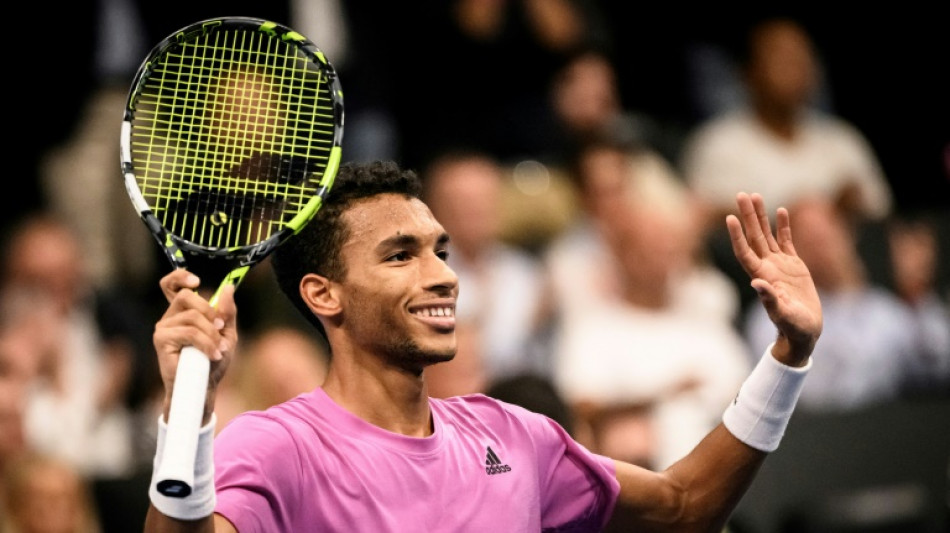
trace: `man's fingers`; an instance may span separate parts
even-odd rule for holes
[[[739,215],[745,232],[746,240],[754,253],[761,257],[769,250],[768,243],[764,237],[752,196],[744,192],[739,192],[736,197],[737,206],[739,210]]]
[[[200,285],[200,279],[192,273],[182,268],[178,268],[164,276],[160,281],[160,286],[162,291],[169,303],[176,297],[174,296],[183,289],[196,290]]]
[[[750,283],[752,287],[757,293],[764,304],[767,304],[776,300],[774,289],[770,283],[760,278],[755,278]]]
[[[779,252],[779,247],[771,231],[770,220],[764,204],[764,200],[760,194],[754,193],[751,198],[758,220],[758,224],[769,250],[773,252]]]
[[[236,287],[232,284],[228,284],[227,286],[223,287],[218,297],[216,308],[220,317],[221,317],[228,323],[233,323],[236,319],[237,310],[234,298]]]
[[[779,208],[777,212],[776,230],[777,240],[782,251],[791,255],[797,255],[793,243],[790,220],[790,216],[786,208]]]
[[[746,271],[751,273],[758,267],[757,263],[758,257],[748,244],[746,235],[744,233],[741,223],[735,215],[728,215],[726,220],[727,228],[729,232],[733,251],[736,258]]]
[[[181,309],[164,317],[160,320],[156,328],[155,335],[156,346],[163,345],[171,352],[178,352],[183,346],[193,346],[209,356],[212,361],[221,359],[220,353],[224,334],[222,327],[214,317],[214,312],[207,313],[197,308]],[[194,298],[200,298],[196,294]]]

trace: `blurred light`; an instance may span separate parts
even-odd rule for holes
[[[548,192],[551,185],[551,176],[547,167],[538,161],[530,160],[526,160],[518,163],[514,166],[512,176],[515,187],[522,193],[529,196],[539,196]]]

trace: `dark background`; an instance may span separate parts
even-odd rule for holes
[[[800,20],[813,35],[824,62],[833,109],[867,135],[895,192],[898,210],[944,210],[950,207],[950,181],[946,162],[950,131],[948,40],[944,16],[934,8],[900,5],[877,8],[753,8],[718,3],[702,8],[673,2],[644,4],[605,0],[589,4],[601,13],[602,28],[615,53],[625,105],[688,130],[703,117],[692,96],[695,91],[688,67],[689,51],[702,44],[733,51],[749,22],[767,14],[788,14]],[[437,120],[473,103],[471,99],[518,93],[520,86],[534,83],[535,64],[523,64],[520,71],[497,60],[498,70],[481,73],[466,92],[440,90],[444,69],[465,59],[449,56],[439,42],[446,34],[444,1],[426,0],[408,3],[373,0],[345,0],[352,49],[350,65],[341,72],[349,113],[374,105],[397,106],[403,143],[403,163],[414,167],[423,161],[412,141],[429,142],[424,133],[426,124],[463,131],[470,124],[442,125]],[[8,138],[12,140],[7,155],[12,185],[2,197],[0,226],[42,202],[36,183],[37,165],[46,151],[66,139],[74,131],[83,103],[102,80],[95,71],[94,53],[100,34],[97,0],[80,0],[67,4],[23,3],[25,23],[7,30],[19,43],[7,56],[8,104]],[[215,1],[180,1],[152,2],[129,0],[138,5],[143,27],[142,41],[151,47],[167,34],[193,21],[225,14],[258,16],[287,23],[290,10],[285,2]]]

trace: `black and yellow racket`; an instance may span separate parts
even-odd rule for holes
[[[125,109],[120,142],[121,170],[133,204],[175,268],[185,267],[192,258],[226,265],[225,276],[209,301],[213,306],[226,284],[239,285],[249,269],[308,223],[331,188],[340,163],[344,113],[341,87],[334,68],[315,44],[292,29],[270,21],[246,17],[225,17],[201,21],[180,29],[153,48],[135,75]],[[209,374],[209,359],[194,347],[187,347],[181,352],[168,420],[166,440],[156,479],[159,492],[171,497],[186,497],[192,490],[195,457]]]

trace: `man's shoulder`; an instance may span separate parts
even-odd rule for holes
[[[508,402],[480,393],[441,399],[432,399],[433,412],[443,423],[457,427],[464,433],[470,431],[480,432],[485,431],[497,434],[505,434],[513,439],[516,435],[533,439],[545,435],[552,436],[552,426],[557,424],[551,418],[520,405]]]
[[[437,398],[431,398],[432,405],[449,416],[461,418],[497,418],[512,417],[518,419],[535,417],[539,415],[520,406],[500,400],[482,393],[475,393],[441,399]]]
[[[441,406],[448,410],[456,411],[477,410],[475,411],[498,409],[501,405],[501,401],[482,393],[472,393],[442,398],[430,397],[430,403],[434,406]]]
[[[306,424],[312,415],[307,413],[315,413],[313,393],[306,393],[263,410],[254,410],[242,412],[233,418],[221,431],[222,436],[227,432],[236,434],[236,438],[240,439],[250,432],[259,431],[276,438],[279,434],[289,435],[293,433],[292,426],[299,424]],[[286,431],[280,431],[281,427]]]

